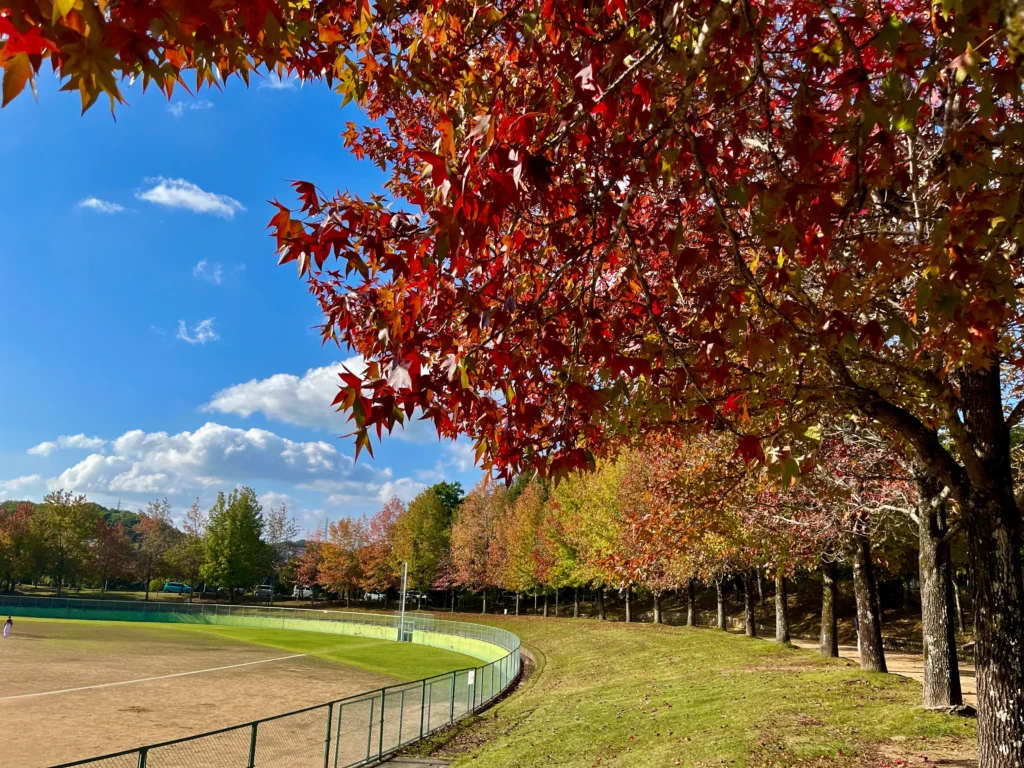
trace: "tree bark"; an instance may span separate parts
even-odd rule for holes
[[[762,575],[759,568],[756,572],[756,576],[757,586],[758,590],[759,602],[762,607],[765,605],[765,598]]]
[[[686,617],[686,626],[691,627],[695,627],[695,611],[694,588],[694,580],[690,579],[687,583],[686,592],[686,608],[687,612]]]
[[[599,618],[602,622],[606,619],[605,600],[604,588],[603,586],[598,589],[598,600]]]
[[[1010,462],[1010,431],[1003,414],[999,362],[994,360],[988,369],[963,370],[960,375],[961,405],[966,429],[974,452],[968,471],[971,488],[958,499],[967,527],[974,602],[975,658],[979,707],[978,724],[980,768],[1020,768],[1024,763],[1024,620],[1021,605],[1024,594],[1021,566],[1021,513],[1013,494],[1013,478]]]
[[[574,587],[573,591],[574,597],[573,617],[578,619],[579,615],[579,587]]]
[[[790,642],[790,637],[787,600],[788,596],[784,573],[777,568],[775,576],[776,638],[776,643],[785,644]]]
[[[653,623],[658,624],[662,624],[662,614],[661,609],[662,601],[662,597],[661,593],[654,593]]]
[[[486,597],[486,591],[485,589],[482,595],[482,609],[481,613],[486,615],[486,606],[487,602]]]
[[[744,587],[744,606],[745,632],[748,637],[757,637],[757,632],[755,614],[755,582],[758,578],[757,570],[749,568],[743,573]]]
[[[854,589],[857,613],[861,666],[864,671],[887,672],[882,644],[881,629],[878,613],[878,596],[870,550],[870,541],[867,535],[855,534],[852,538],[854,566],[853,573]]]
[[[534,597],[534,614],[538,614],[538,595],[536,591],[535,590]]]
[[[555,598],[554,615],[556,618],[559,617],[559,595],[560,589],[556,586],[555,593]]]
[[[631,585],[627,585],[625,597],[625,619],[626,623],[630,623],[632,619],[631,612],[631,604],[632,590]]]
[[[547,618],[549,614],[549,596],[547,592],[545,592],[544,596],[543,613],[543,617]]]
[[[719,630],[726,631],[727,629],[723,590],[722,579],[720,578],[715,580],[716,595],[717,603],[717,626]]]
[[[919,571],[922,614],[922,630],[924,665],[923,698],[924,707],[938,709],[963,704],[958,665],[954,626],[954,612],[950,555],[949,530],[946,519],[946,505],[942,495],[943,487],[935,477],[920,470],[915,470],[915,482],[918,496],[917,511],[919,522]]]
[[[819,651],[822,656],[835,658],[839,656],[838,647],[838,627],[836,610],[838,599],[837,566],[834,561],[826,561],[823,566],[822,573],[823,591],[821,629]]]
[[[520,612],[520,593],[516,591],[515,610],[515,615],[518,616]]]

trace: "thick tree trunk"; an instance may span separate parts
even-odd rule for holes
[[[598,599],[599,618],[602,622],[606,619],[605,600],[604,587],[603,586],[598,589],[597,593]]]
[[[941,497],[942,485],[931,475],[916,470],[915,479],[918,495],[917,511],[919,520],[919,566],[924,662],[923,700],[925,708],[949,708],[963,703],[955,642],[952,580],[945,500]]]
[[[883,649],[878,608],[877,590],[870,550],[870,539],[865,535],[855,534],[852,541],[854,565],[853,576],[858,625],[861,666],[864,671],[887,672]]]
[[[630,623],[632,619],[631,613],[632,593],[631,585],[627,585],[625,599],[625,622]]]
[[[544,595],[543,612],[543,617],[547,618],[549,614],[549,597],[546,591]]]
[[[839,656],[838,645],[837,603],[838,599],[837,566],[834,561],[828,561],[823,564],[822,573],[823,590],[821,628],[819,651],[822,656],[835,658]]]
[[[755,593],[754,595],[755,582],[758,577],[756,569],[748,569],[743,573],[744,585],[744,606],[745,632],[748,637],[757,637],[757,632],[755,614]]]
[[[1021,565],[1021,513],[1013,494],[1013,479],[1010,463],[1010,433],[1003,414],[999,364],[994,361],[989,369],[964,371],[959,375],[964,424],[974,449],[973,466],[969,469],[970,489],[958,499],[967,527],[974,601],[975,659],[979,707],[978,726],[980,768],[1020,768],[1024,763],[1024,622],[1021,603],[1024,598]]]
[[[725,632],[727,629],[722,580],[721,578],[715,580],[716,595],[717,603],[717,628]]]
[[[785,644],[790,642],[790,637],[787,600],[788,596],[785,578],[782,571],[777,569],[775,576],[776,638],[776,643]]]
[[[686,608],[687,612],[686,617],[686,626],[691,627],[695,627],[695,610],[694,587],[694,580],[690,579],[687,583],[686,592]]]
[[[759,568],[756,572],[756,576],[757,586],[758,590],[759,602],[762,607],[765,605],[765,598],[762,575]]]
[[[573,591],[574,597],[573,617],[578,619],[579,615],[579,587],[574,587]]]
[[[661,609],[662,603],[662,597],[661,593],[655,593],[653,599],[654,603],[653,610],[653,623],[658,624],[662,624],[662,613]]]

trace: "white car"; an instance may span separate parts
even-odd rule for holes
[[[292,596],[297,599],[312,599],[313,595],[312,587],[306,586],[301,586],[298,585],[294,586]]]
[[[264,584],[257,587],[253,590],[253,595],[256,597],[264,597],[269,598],[273,596],[273,588],[269,585]]]

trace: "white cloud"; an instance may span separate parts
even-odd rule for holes
[[[168,110],[176,119],[181,117],[186,110],[193,111],[198,111],[210,109],[214,107],[213,103],[207,100],[197,100],[195,101],[179,101],[168,105]]]
[[[327,442],[296,442],[261,429],[245,430],[208,422],[193,432],[185,431],[175,434],[134,430],[125,433],[110,443],[111,455],[92,454],[47,482],[49,488],[64,488],[81,493],[172,495],[221,488],[235,484],[261,481],[299,485],[336,482],[353,472],[352,461]]]
[[[406,477],[393,482],[386,482],[380,488],[377,495],[378,500],[385,503],[396,496],[405,503],[411,502],[413,498],[421,492],[426,489],[426,485]]]
[[[173,208],[183,208],[196,213],[211,214],[225,218],[232,218],[236,213],[246,211],[245,207],[237,200],[229,196],[205,191],[198,186],[184,179],[170,179],[162,177],[145,179],[145,183],[153,185],[148,190],[135,192],[138,199]]]
[[[27,489],[40,484],[42,481],[42,476],[36,474],[19,477],[4,481],[0,481],[0,499],[6,498],[7,496],[22,492]]]
[[[368,505],[380,506],[396,496],[405,503],[410,502],[415,496],[427,487],[424,483],[405,477],[393,481],[389,479],[391,473],[389,469],[379,473],[376,479],[363,481],[352,479],[338,481],[322,480],[302,487],[327,493],[326,504],[336,507],[364,507]]]
[[[223,265],[215,262],[211,263],[204,259],[199,261],[193,269],[193,276],[219,286],[223,282],[224,274]]]
[[[176,337],[190,344],[204,344],[211,341],[219,340],[219,336],[213,328],[213,323],[215,318],[207,318],[194,326],[190,334],[185,320],[179,320],[178,328]]]
[[[29,449],[27,453],[40,456],[48,456],[58,450],[67,449],[74,449],[97,450],[104,447],[106,441],[98,437],[87,437],[83,432],[76,435],[61,435],[54,441],[45,441]]]
[[[475,465],[475,449],[473,443],[467,439],[460,439],[447,445],[446,448],[449,455],[448,463],[460,472],[466,472],[472,469]]]
[[[105,214],[116,214],[124,212],[125,208],[122,205],[100,199],[94,196],[90,196],[78,202],[77,207],[94,211]]]
[[[293,90],[297,87],[298,79],[294,77],[289,76],[282,79],[277,73],[272,73],[258,83],[258,88],[262,89],[281,90]]]
[[[258,413],[273,421],[318,429],[341,429],[346,426],[347,416],[334,410],[331,404],[337,394],[340,381],[338,374],[345,368],[359,376],[365,369],[365,363],[359,356],[331,365],[307,370],[301,377],[293,374],[279,373],[263,379],[253,379],[244,383],[233,385],[217,392],[203,408],[204,411],[237,415],[246,418]],[[437,441],[437,434],[432,422],[414,418],[398,429],[391,436],[410,442],[424,442]]]

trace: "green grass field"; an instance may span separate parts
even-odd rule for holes
[[[17,618],[17,627],[35,623],[62,625],[67,629],[68,639],[54,642],[72,643],[87,639],[93,652],[102,653],[106,645],[96,640],[97,633],[89,631],[89,627],[103,627],[139,633],[140,641],[162,636],[173,637],[170,633],[186,633],[264,646],[298,654],[305,654],[366,671],[404,680],[415,680],[460,669],[479,666],[482,662],[471,657],[450,651],[412,644],[342,635],[285,630],[207,625],[142,623],[107,621],[85,621],[32,618]],[[119,639],[125,634],[120,631]]]
[[[720,766],[867,766],[918,765],[917,757],[931,753],[969,760],[974,753],[975,721],[922,710],[920,684],[900,677],[864,673],[847,661],[822,659],[814,653],[710,630],[578,620],[549,620],[528,618],[487,621],[517,633],[537,659],[537,669],[520,691],[474,721],[419,747],[419,753],[455,759],[455,765],[486,765],[490,768],[529,766]]]

